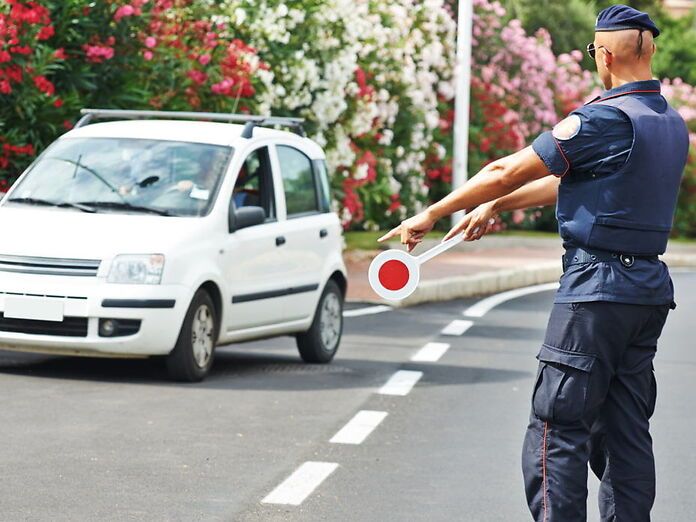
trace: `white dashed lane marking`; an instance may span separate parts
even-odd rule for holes
[[[385,305],[378,305],[369,307],[351,310],[346,310],[342,313],[344,317],[353,317],[380,313],[393,310],[393,308],[389,306]]]
[[[408,394],[416,383],[418,382],[423,375],[423,372],[418,371],[400,370],[393,374],[392,376],[386,384],[379,390],[378,394],[404,396]]]
[[[338,467],[338,463],[316,462],[310,462],[304,463],[283,482],[278,486],[262,500],[262,503],[271,504],[276,504],[299,505]]]
[[[384,419],[389,413],[382,411],[363,410],[359,412],[340,430],[334,436],[330,441],[331,443],[348,444],[361,444]]]
[[[416,354],[412,356],[411,361],[416,362],[437,362],[442,356],[450,347],[450,345],[446,343],[434,342],[429,342],[420,349]]]
[[[441,330],[441,335],[459,336],[463,334],[474,324],[473,321],[463,320],[454,320]]]
[[[463,315],[469,317],[482,317],[493,308],[507,301],[530,294],[557,289],[560,283],[550,283],[521,288],[493,295],[479,301],[464,311]]]

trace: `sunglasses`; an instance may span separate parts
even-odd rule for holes
[[[607,53],[611,54],[611,50],[610,52],[605,46],[601,45],[595,47],[594,43],[589,43],[586,48],[587,52],[592,59],[595,59],[596,51],[597,50],[601,48],[605,49]]]

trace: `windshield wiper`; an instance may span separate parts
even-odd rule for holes
[[[91,201],[87,202],[81,202],[77,204],[90,207],[131,210],[130,211],[153,213],[163,216],[172,216],[176,215],[168,211],[151,207],[136,205],[126,202]]]
[[[81,203],[60,202],[56,202],[39,198],[27,197],[15,197],[8,199],[8,202],[22,203],[25,204],[47,206],[63,208],[74,208],[84,212],[95,213],[96,209]]]
[[[83,169],[91,174],[104,184],[115,194],[125,201],[125,200],[116,187],[115,187],[95,170],[94,169],[83,164],[81,162],[82,155],[80,155],[77,161],[68,158],[54,157],[48,157],[45,159],[52,159],[66,162],[75,166],[75,173],[79,167]]]

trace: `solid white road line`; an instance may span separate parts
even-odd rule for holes
[[[370,434],[384,419],[389,413],[382,411],[376,411],[362,410],[355,415],[342,429],[338,431],[330,441],[331,443],[348,444],[361,444]]]
[[[459,336],[466,332],[474,324],[472,321],[464,320],[454,320],[441,330],[441,334],[444,335]]]
[[[420,349],[416,354],[412,356],[411,361],[418,362],[435,362],[439,360],[446,351],[450,348],[450,344],[437,342],[429,342]]]
[[[416,383],[419,381],[423,374],[423,372],[418,371],[400,370],[394,374],[384,386],[377,392],[384,395],[395,395],[404,396],[408,394]]]
[[[264,498],[261,502],[269,504],[280,504],[299,505],[338,467],[338,463],[316,462],[309,462],[304,463],[283,482]]]
[[[393,308],[389,306],[385,305],[378,305],[374,306],[351,310],[346,310],[342,313],[344,317],[353,317],[365,315],[375,314],[392,310]]]
[[[507,301],[530,294],[547,291],[554,290],[559,287],[559,283],[547,283],[513,290],[493,295],[478,302],[467,309],[462,314],[468,317],[482,317],[493,308]]]

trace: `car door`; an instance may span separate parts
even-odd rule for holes
[[[277,168],[283,187],[283,200],[285,211],[285,222],[284,231],[287,241],[286,260],[288,264],[289,280],[294,291],[289,299],[293,318],[301,318],[313,314],[324,281],[322,280],[326,245],[329,241],[326,217],[319,193],[314,167],[311,159],[300,149],[291,145],[275,144]]]
[[[225,323],[227,331],[232,331],[269,325],[287,321],[287,295],[288,282],[294,269],[287,257],[288,245],[283,223],[278,220],[277,210],[278,204],[268,147],[260,147],[248,153],[240,170],[231,196],[236,208],[247,206],[262,206],[266,212],[266,219],[264,223],[237,230],[229,234],[223,257],[225,277],[232,306],[226,306]]]

